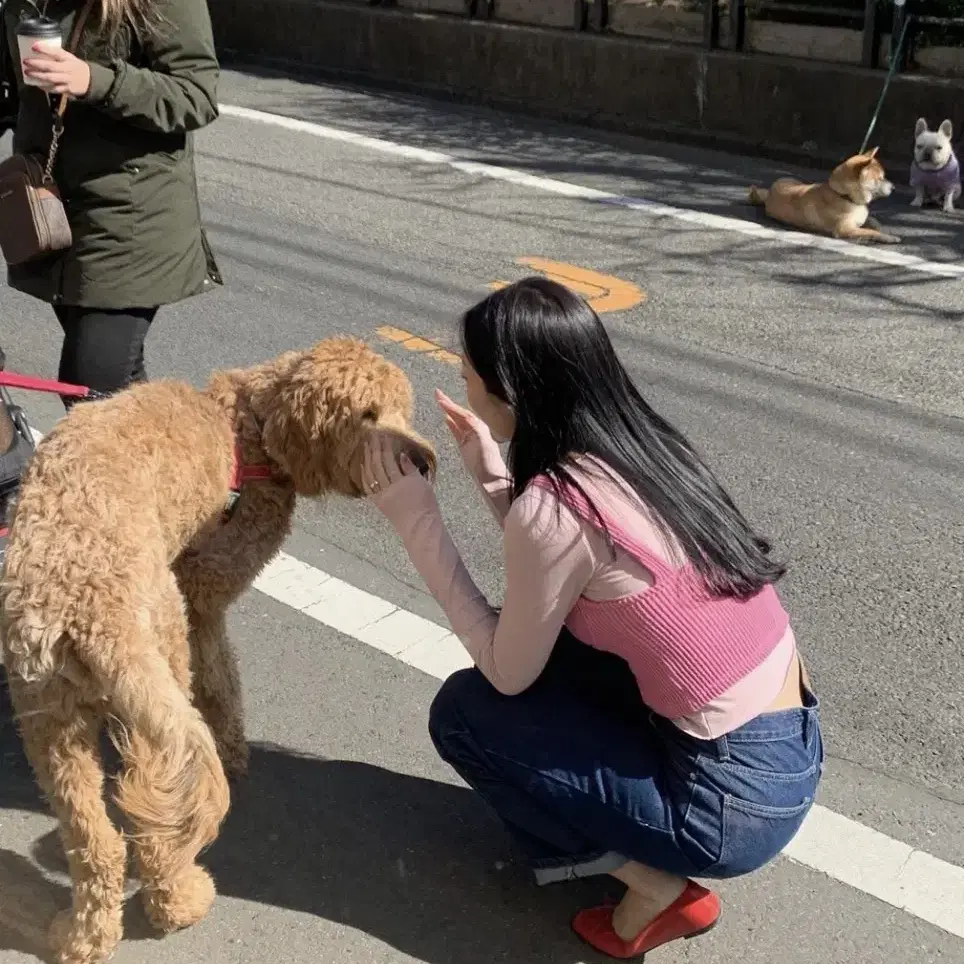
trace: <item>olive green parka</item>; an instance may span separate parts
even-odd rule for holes
[[[74,236],[71,250],[8,269],[10,286],[49,303],[108,309],[152,307],[179,301],[222,282],[202,228],[194,164],[193,133],[218,118],[217,87],[220,72],[206,0],[157,0],[164,22],[156,35],[139,42],[127,28],[108,47],[99,24],[97,0],[74,53],[90,63],[91,81],[87,96],[69,103],[54,172]],[[52,108],[58,99],[23,83],[15,30],[22,14],[33,12],[26,0],[7,0],[3,12],[3,32],[19,98],[13,150],[45,155],[52,137]],[[84,0],[49,0],[45,15],[61,23],[65,47]]]

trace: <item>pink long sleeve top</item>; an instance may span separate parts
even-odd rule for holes
[[[797,650],[788,618],[772,586],[745,601],[711,598],[678,547],[663,538],[651,511],[621,479],[599,464],[580,459],[572,469],[606,522],[614,549],[581,499],[573,492],[558,500],[545,480],[536,480],[510,506],[508,474],[496,445],[487,444],[475,477],[493,514],[504,529],[505,589],[501,612],[494,609],[474,583],[444,523],[431,485],[418,474],[404,477],[375,499],[400,535],[414,565],[476,665],[499,692],[512,695],[522,692],[538,678],[564,625],[582,642],[624,657],[634,673],[645,704],[697,738],[711,739],[729,732],[763,712],[782,690]]]

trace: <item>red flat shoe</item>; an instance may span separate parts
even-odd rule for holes
[[[612,922],[613,908],[609,906],[595,907],[579,912],[572,921],[572,929],[582,940],[597,950],[617,959],[628,959],[641,956],[659,946],[680,938],[689,939],[708,932],[716,925],[722,912],[718,895],[689,880],[683,893],[631,941],[623,940],[614,930]]]

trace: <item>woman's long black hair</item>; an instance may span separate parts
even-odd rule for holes
[[[657,525],[674,536],[713,594],[746,598],[783,576],[787,568],[769,556],[771,545],[755,532],[685,438],[646,403],[617,357],[606,330],[591,306],[563,286],[541,277],[530,277],[492,294],[463,315],[462,340],[465,355],[491,394],[510,405],[517,423],[509,445],[508,465],[512,478],[512,499],[517,498],[536,475],[547,474],[558,494],[565,485],[575,488],[586,498],[598,522],[603,521],[591,499],[568,470],[572,456],[591,455],[619,474],[653,511]]]

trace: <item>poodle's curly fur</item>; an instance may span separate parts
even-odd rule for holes
[[[226,633],[226,611],[277,552],[289,531],[296,495],[360,497],[363,444],[373,432],[386,433],[425,470],[435,472],[435,449],[411,430],[412,388],[403,371],[355,339],[336,338],[251,368],[218,372],[203,392],[173,380],[136,386],[110,399],[76,406],[41,443],[23,479],[0,586],[2,653],[27,755],[59,821],[73,884],[73,905],[51,927],[51,940],[61,964],[88,964],[107,958],[121,938],[128,838],[111,823],[106,806],[98,736],[107,727],[124,762],[114,797],[128,823],[145,911],[158,930],[169,931],[193,924],[206,914],[216,893],[212,879],[195,859],[216,837],[229,805],[227,775],[242,775],[247,764],[238,670]],[[233,514],[225,521],[237,443],[243,464],[268,464],[272,479],[247,482]]]

